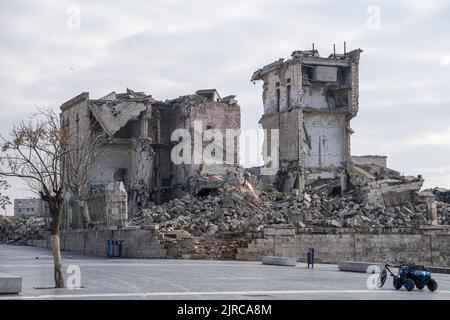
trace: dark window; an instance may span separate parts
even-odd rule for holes
[[[289,108],[291,104],[291,87],[289,84],[286,88],[286,94],[287,102],[286,102],[287,104],[287,108]]]
[[[280,111],[280,89],[276,89],[276,97],[277,111]]]
[[[79,135],[80,128],[79,124],[80,118],[79,120],[79,116],[80,115],[76,114],[76,134]]]

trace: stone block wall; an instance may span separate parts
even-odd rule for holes
[[[61,250],[72,252],[83,255],[102,256],[107,257],[106,246],[108,240],[124,240],[123,256],[127,258],[166,258],[166,251],[161,244],[156,235],[155,230],[149,229],[142,229],[137,227],[120,229],[116,228],[111,228],[99,230],[77,230],[61,231]],[[32,241],[27,244],[31,245],[46,247],[50,247],[50,241],[42,240],[37,241]]]
[[[304,230],[300,232],[293,227],[287,225],[271,228],[265,228],[264,233],[252,234],[246,234],[246,239],[251,239],[245,247],[237,248],[236,260],[260,261],[262,256],[283,256],[296,258],[299,262],[306,262],[306,254],[309,248],[315,248],[315,258],[317,263],[330,263],[335,264],[342,261],[382,262],[386,259],[390,261],[398,261],[404,259],[429,266],[442,267],[450,267],[450,234],[448,229],[440,228],[394,229],[383,233],[371,231],[357,233],[353,230],[341,228],[337,229]],[[192,239],[186,239],[187,243],[179,242],[173,247],[165,248],[157,236],[154,229],[135,228],[92,230],[61,231],[61,250],[80,254],[106,257],[106,244],[108,240],[125,240],[124,257],[129,258],[182,258],[186,256],[196,259],[234,259],[231,248],[226,256],[212,254],[208,255],[191,254]],[[50,247],[50,240],[30,240],[29,245]]]
[[[336,263],[347,260],[354,261],[382,262],[386,259],[392,261],[397,261],[405,259],[420,264],[431,266],[450,267],[450,235],[447,230],[438,229],[434,230],[420,229],[410,230],[406,233],[398,232],[377,234],[373,233],[334,233],[330,231],[319,233],[293,233],[293,228],[279,229],[266,228],[263,237],[254,240],[249,243],[247,248],[239,248],[236,256],[236,260],[260,260],[262,256],[269,255],[293,257],[302,262],[306,262],[306,254],[309,248],[315,248],[315,258],[317,263]]]

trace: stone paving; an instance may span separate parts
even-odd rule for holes
[[[382,290],[371,290],[366,287],[369,274],[360,273],[340,272],[336,265],[316,265],[314,269],[309,269],[302,262],[293,267],[263,265],[259,262],[140,259],[111,259],[81,256],[63,253],[63,266],[65,272],[71,265],[79,266],[81,273],[81,289],[54,289],[52,276],[53,268],[51,253],[48,249],[25,246],[0,245],[0,272],[17,275],[23,277],[23,289],[21,295],[0,295],[0,299],[177,299],[201,300],[216,299],[221,300],[234,299],[238,300],[259,299],[413,299],[450,299],[450,276],[437,274],[433,275],[440,285],[438,291],[432,293],[427,290],[408,292],[404,290],[397,291],[393,289],[390,278]],[[67,281],[71,274],[65,275]]]

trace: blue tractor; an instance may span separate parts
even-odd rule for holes
[[[386,264],[384,269],[380,275],[380,282],[381,288],[386,281],[387,277],[387,270],[393,278],[393,285],[395,289],[399,290],[403,286],[406,290],[410,291],[414,290],[414,286],[421,291],[426,285],[431,292],[437,290],[438,286],[437,282],[431,278],[431,273],[422,265],[417,265],[410,263],[403,262],[398,265],[392,265]],[[398,274],[396,275],[388,268],[398,268]]]

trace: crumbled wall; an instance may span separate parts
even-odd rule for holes
[[[344,113],[311,113],[309,112],[304,114],[304,121],[306,130],[309,137],[310,146],[305,158],[305,167],[341,167],[345,166],[347,160],[346,137],[345,127],[347,123]]]
[[[203,121],[203,131],[210,127],[221,131],[225,137],[227,129],[240,129],[240,108],[233,96],[225,97],[222,102],[216,91],[214,102],[198,94],[185,96],[164,102],[154,100],[151,96],[127,89],[126,93],[117,94],[113,92],[98,100],[89,100],[89,93],[84,93],[61,105],[63,124],[67,123],[71,131],[77,130],[84,133],[106,134],[102,144],[96,148],[100,155],[93,167],[91,178],[89,182],[91,189],[102,189],[109,183],[118,179],[123,180],[129,196],[129,212],[131,216],[141,208],[148,207],[151,201],[159,203],[181,195],[186,189],[189,177],[202,168],[201,164],[174,165],[170,159],[172,146],[171,135],[175,129],[184,128],[192,133],[194,121]],[[227,152],[232,152],[234,159],[233,166],[239,163],[239,142],[237,137],[232,151],[224,149],[224,160]]]
[[[319,57],[318,52],[302,51],[293,51],[291,60],[280,59],[256,71],[252,77],[252,81],[263,80],[263,97],[264,114],[260,121],[265,129],[280,129],[280,163],[281,169],[291,168],[300,172],[308,182],[325,177],[330,178],[336,176],[342,179],[345,187],[345,176],[344,172],[350,160],[350,136],[353,132],[350,127],[350,120],[356,116],[358,110],[359,84],[358,73],[359,55],[362,50],[358,49],[341,56],[324,58]],[[287,113],[288,109],[300,110],[301,115],[293,117],[292,112]]]
[[[280,90],[280,97],[279,110],[284,110],[288,108],[287,97],[288,86],[290,86],[290,107],[297,106],[300,104],[300,100],[303,93],[302,88],[301,65],[295,64],[282,63],[274,70],[270,72],[264,77],[263,90],[263,99],[264,113],[266,114],[278,111],[277,98],[277,90]],[[291,80],[287,82],[289,78]]]
[[[95,163],[92,172],[92,176],[90,182],[91,186],[105,186],[109,182],[114,181],[114,176],[118,168],[125,169],[127,173],[124,178],[124,182],[127,189],[131,187],[131,178],[130,176],[132,165],[131,157],[132,153],[131,145],[123,143],[125,144],[116,144],[113,146],[104,146],[100,147],[101,156],[99,158]]]
[[[367,155],[363,156],[351,156],[351,159],[354,164],[359,165],[370,165],[374,164],[383,167],[387,167],[387,157],[385,156],[370,155]]]

